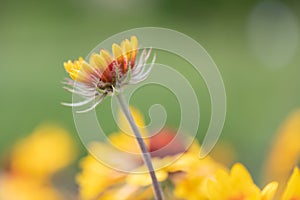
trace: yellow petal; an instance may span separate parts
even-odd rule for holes
[[[264,188],[261,193],[261,200],[272,200],[274,198],[276,191],[278,187],[278,183],[276,182],[272,182],[270,183],[264,187]]]
[[[124,53],[127,53],[125,52],[130,51],[132,46],[131,45],[130,41],[127,39],[123,40],[121,43],[121,47]]]
[[[109,135],[109,139],[110,141],[115,147],[124,152],[132,153],[137,154],[137,153],[141,153],[140,149],[137,142],[136,141],[135,137],[129,136],[128,134],[121,132],[116,132],[118,133],[113,133]]]
[[[77,175],[76,180],[80,188],[80,193],[81,199],[85,200],[92,199],[96,199],[97,196],[103,192],[108,188],[116,185],[122,181],[125,175],[125,174],[119,172],[115,170],[104,165],[94,158],[94,157],[90,155],[86,157],[80,162],[81,169],[82,167],[82,171],[81,173]]]
[[[287,181],[290,173],[294,166],[298,164],[300,155],[300,147],[299,143],[300,139],[300,110],[297,110],[288,116],[284,123],[280,128],[278,133],[274,141],[268,158],[265,164],[265,170],[264,168],[265,173],[264,182],[270,182],[271,180],[275,180],[279,182],[278,193],[282,193],[284,188],[283,186]]]
[[[107,66],[106,60],[102,57],[104,56],[100,56],[99,54],[93,54],[91,57],[91,58],[97,67],[101,72],[105,70]]]
[[[120,185],[120,187],[115,187],[107,191],[98,199],[96,200],[128,200],[133,199],[138,200],[140,195],[137,194],[141,193],[138,191],[141,189],[140,187],[126,184],[124,185]]]
[[[112,50],[115,58],[119,58],[122,54],[122,50],[120,46],[116,44],[113,44],[112,46]]]
[[[132,49],[134,50],[138,48],[138,41],[136,36],[131,36],[131,41]]]
[[[119,112],[118,120],[119,124],[118,124],[121,131],[109,135],[110,142],[118,148],[123,151],[133,153],[140,153],[140,149],[136,141],[135,135],[134,134],[126,118],[123,113],[124,112]],[[132,107],[131,106],[130,110],[137,125],[143,137],[147,135],[147,131],[145,127],[145,124],[143,116],[138,110]],[[148,147],[149,144],[149,140],[145,139],[144,141]]]
[[[238,163],[234,165],[231,170],[230,176],[231,176],[235,179],[232,181],[236,181],[238,183],[244,182],[245,183],[253,183],[253,181],[251,177],[251,176],[248,171],[242,164]]]
[[[290,178],[283,194],[282,199],[283,200],[290,200],[295,199],[295,200],[300,198],[300,173],[298,168],[296,167],[295,166],[293,173]]]
[[[71,72],[70,71],[72,68],[72,64],[71,60],[68,60],[68,62],[64,62],[64,67],[67,72]]]
[[[70,72],[69,74],[70,76],[73,80],[77,80],[77,74],[79,73]]]
[[[75,69],[73,70],[69,73],[69,74],[72,79],[79,82],[86,82],[88,80],[85,72],[82,70],[80,71]]]
[[[132,63],[130,63],[131,67],[133,67],[135,63],[136,57],[138,50],[138,41],[136,37],[134,36],[132,36],[131,39],[131,44],[132,48],[131,53],[131,58],[130,62]]]
[[[145,126],[145,121],[143,116],[139,110],[133,107],[130,107],[130,110],[134,119],[134,120],[140,131],[143,137],[147,135],[147,130]],[[119,124],[118,124],[120,129],[127,134],[134,137],[135,136],[133,133],[129,123],[128,122],[124,114],[120,111],[118,116],[118,120]]]
[[[113,59],[109,53],[110,52],[104,51],[106,50],[101,50],[100,52],[100,56],[102,56],[102,58],[107,62],[105,63],[110,64],[113,60]]]
[[[243,196],[243,199],[259,200],[261,196],[260,189],[254,184],[250,175],[246,168],[242,164],[236,163],[232,168],[229,175],[223,170],[217,171],[214,181],[210,181],[208,185],[208,190],[211,200],[230,199],[241,199]]]
[[[127,183],[138,186],[146,186],[151,185],[152,181],[150,174],[147,172],[147,168],[143,166],[145,173],[132,173],[128,175],[126,179]],[[168,175],[168,173],[164,170],[156,170],[155,173],[158,181],[161,182],[167,179]]]
[[[132,46],[128,39],[127,39],[123,41],[122,41],[121,45],[123,53],[125,54],[128,60],[130,59],[130,55],[132,50]]]
[[[79,70],[83,73],[87,73],[88,74],[93,72],[94,71],[92,66],[85,62],[83,62],[82,65],[81,69]]]
[[[76,59],[73,63],[71,60],[68,60],[68,62],[64,62],[64,67],[65,69],[69,74],[72,79],[78,81],[82,81],[82,82],[86,81],[85,76],[86,75],[82,74],[80,75],[81,77],[79,78],[79,71],[81,70],[82,66],[84,63],[84,61],[82,57],[80,57],[77,61]]]

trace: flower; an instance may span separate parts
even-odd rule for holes
[[[0,199],[21,200],[38,200],[42,199],[49,200],[61,200],[65,198],[60,193],[52,184],[51,178],[60,170],[70,164],[75,158],[75,148],[72,140],[68,132],[62,128],[54,125],[44,125],[37,128],[33,133],[16,144],[13,148],[7,164],[8,165],[7,169],[0,174]]]
[[[141,54],[138,62],[137,63],[138,45],[138,39],[133,35],[130,40],[126,39],[122,41],[120,45],[114,44],[112,46],[112,56],[107,50],[101,50],[100,53],[93,53],[90,57],[88,62],[80,57],[78,60],[65,62],[64,65],[65,70],[69,73],[71,79],[67,79],[65,83],[67,87],[63,87],[67,90],[81,96],[85,99],[76,103],[63,103],[64,105],[76,107],[85,105],[94,102],[89,108],[78,112],[86,112],[93,109],[108,95],[112,95],[120,90],[124,86],[128,84],[136,84],[146,79],[150,73],[155,60],[155,55],[151,64],[147,67],[146,63],[149,57],[150,57],[151,49],[147,51],[144,49]]]
[[[219,199],[226,200],[272,200],[277,188],[278,183],[274,182],[269,183],[262,191],[254,184],[252,179],[249,173],[245,167],[242,164],[238,163],[234,165],[229,173],[223,170],[219,170],[216,174],[214,179],[208,181],[207,186],[208,191],[210,200],[221,200]]]
[[[86,156],[80,163],[82,170],[77,176],[76,179],[80,189],[80,196],[82,200],[99,199],[121,199],[120,194],[115,191],[124,191],[126,187],[127,193],[121,195],[123,199],[135,193],[140,188],[135,186],[130,187],[126,185],[125,178],[126,180],[127,173],[118,171],[103,164],[91,155]],[[138,153],[140,150],[135,140],[135,138],[130,136],[130,127],[124,116],[120,112],[118,119],[122,128],[126,133],[122,132],[112,133],[109,137],[110,142],[117,148],[125,152]],[[137,160],[119,152],[115,152],[108,144],[98,142],[90,144],[90,148],[95,152],[107,156],[108,159],[113,159],[125,168],[129,170],[135,169],[136,167],[141,165],[142,159]],[[144,126],[144,120],[139,111],[130,107],[133,117],[139,128]],[[145,136],[145,130],[140,132]]]
[[[13,173],[38,178],[36,179],[44,180],[48,179],[55,173],[68,165],[72,161],[75,159],[75,148],[72,140],[69,133],[64,129],[60,127],[53,125],[44,125],[37,128],[31,135],[17,143],[12,151],[10,168]]]
[[[265,176],[264,177],[265,181],[269,181],[271,179],[275,179],[280,183],[278,191],[278,194],[282,194],[284,187],[293,168],[299,161],[300,151],[300,147],[299,143],[300,139],[300,110],[294,112],[288,116],[286,120],[281,127],[272,145],[269,156],[266,162],[264,171]]]
[[[111,187],[112,189],[114,185],[118,185],[118,183],[122,182],[125,175],[125,174],[119,172],[107,167],[107,166],[103,165],[96,159],[93,156],[89,155],[81,161],[80,166],[83,169],[81,173],[77,176],[76,180],[80,187],[80,193],[81,199],[85,200],[92,199],[96,199],[99,195],[99,199],[101,199],[101,194],[102,196],[103,191],[107,190]]]
[[[0,199],[7,200],[42,200],[40,199],[47,200],[62,200],[64,199],[60,193],[52,186],[48,182],[47,184],[43,184],[38,180],[27,178],[11,175],[2,175],[4,176],[0,178]]]
[[[227,170],[222,164],[218,163],[208,156],[203,159],[199,159],[200,147],[196,141],[189,149],[189,151],[185,152],[181,157],[168,167],[169,172],[173,173],[170,178],[173,183],[174,187],[174,196],[180,199],[197,200],[207,200],[209,196],[208,195],[208,191],[206,185],[208,180],[212,178],[216,172],[221,169]]]
[[[282,197],[282,200],[300,200],[300,175],[299,168],[297,167],[295,167],[293,172],[288,182]]]
[[[116,152],[106,144],[97,142],[92,144],[91,147],[95,155],[99,154],[103,155],[114,162],[127,169],[128,172],[121,172],[106,166],[91,155],[89,155],[81,161],[81,165],[82,170],[77,177],[77,182],[80,188],[80,195],[83,200],[98,199],[122,199],[126,200],[133,199],[152,199],[153,195],[151,185],[151,178],[149,173],[135,173],[138,172],[146,172],[147,170],[144,164],[141,156],[130,157],[130,155],[120,152]],[[198,185],[195,189],[204,188],[200,191],[205,191],[205,184],[207,179],[212,176],[217,169],[223,169],[222,165],[215,162],[209,157],[202,160],[198,159],[200,148],[196,141],[188,150],[185,149],[182,141],[174,137],[176,132],[169,129],[164,129],[154,136],[149,138],[145,141],[148,149],[152,157],[152,161],[158,181],[164,186],[164,194],[168,196],[168,199],[174,199],[181,198],[184,194],[195,195],[206,195],[201,193],[195,194],[191,192],[191,188],[187,186],[186,181],[193,177],[198,179]],[[123,151],[135,153],[140,152],[134,138],[122,132],[118,132],[108,136],[111,143]],[[135,120],[142,128],[144,124],[144,120],[137,110],[131,108]],[[129,125],[123,124],[125,122],[120,116],[118,121],[121,121],[120,127],[127,129]],[[147,131],[141,131],[145,137],[147,135]],[[174,192],[169,189],[175,187]],[[183,154],[180,158],[179,154]],[[170,143],[173,139],[174,142]]]

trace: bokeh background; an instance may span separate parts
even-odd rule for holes
[[[241,161],[246,165],[256,180],[260,179],[261,169],[273,139],[281,123],[289,113],[300,107],[300,95],[299,91],[300,81],[300,2],[296,0],[277,1],[239,0],[188,1],[172,0],[130,0],[126,1],[110,0],[54,0],[50,1],[42,0],[0,0],[0,89],[1,93],[0,104],[0,158],[5,157],[13,143],[26,136],[40,123],[53,122],[60,124],[69,130],[77,143],[81,155],[86,153],[77,136],[70,108],[60,105],[61,101],[70,101],[71,95],[62,89],[61,82],[66,75],[63,68],[64,61],[86,55],[99,43],[111,35],[136,27],[153,26],[169,28],[182,32],[192,37],[204,47],[216,63],[223,77],[226,89],[228,101],[227,117],[221,140],[232,147],[235,153],[235,161]],[[194,76],[190,68],[184,69],[185,62],[175,57],[162,53],[158,60],[166,62],[178,69],[190,80],[198,94],[200,101],[202,121],[198,136],[201,141],[209,122],[210,114],[209,96],[201,77]],[[167,126],[176,127],[179,119],[177,103],[166,91],[159,91],[162,95],[158,95],[159,88],[149,88],[149,98],[137,94],[132,103],[145,113],[151,104],[160,102],[168,112]],[[100,106],[108,115],[101,121],[109,128],[115,126],[110,124],[109,101]]]

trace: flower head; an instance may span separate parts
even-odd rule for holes
[[[64,63],[64,67],[71,78],[66,80],[65,84],[70,87],[65,87],[66,90],[80,95],[85,99],[82,101],[77,103],[65,104],[63,105],[76,106],[82,106],[93,101],[95,102],[87,109],[80,112],[86,112],[96,107],[107,95],[111,95],[125,85],[130,84],[135,84],[142,81],[148,77],[155,60],[155,55],[152,61],[151,65],[147,67],[146,63],[151,53],[151,49],[147,51],[144,49],[140,56],[140,57],[137,63],[138,45],[138,39],[133,35],[130,40],[126,39],[122,41],[120,45],[116,44],[112,44],[112,54],[106,50],[102,50],[98,53],[93,53],[90,57],[88,62],[81,58],[72,62],[71,60]]]

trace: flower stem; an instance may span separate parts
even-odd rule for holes
[[[146,165],[150,174],[152,181],[152,185],[154,190],[155,198],[157,200],[162,200],[163,198],[162,192],[159,184],[151,161],[151,157],[149,152],[147,148],[139,130],[137,126],[129,109],[129,107],[121,93],[117,94],[119,95],[116,95],[122,110],[128,121],[130,125],[133,132],[134,132],[135,136],[143,155],[143,158],[144,162]]]

